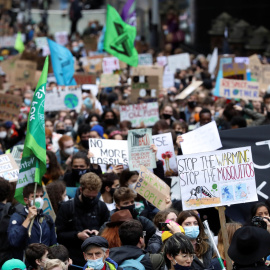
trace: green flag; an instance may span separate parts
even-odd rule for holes
[[[24,50],[25,49],[23,41],[22,42],[21,32],[18,32],[17,35],[14,48],[20,53],[22,53]]]
[[[41,185],[42,178],[46,171],[46,152],[45,131],[44,108],[46,87],[48,70],[48,55],[45,60],[44,67],[36,88],[32,101],[28,118],[27,127],[27,132],[25,140],[23,153],[21,161],[20,168],[15,194],[15,199],[20,202],[24,204],[23,197],[23,189],[27,184],[35,182]]]
[[[134,42],[136,37],[136,27],[130,25],[124,22],[113,6],[107,5],[106,31],[105,36],[104,44],[104,48],[107,52],[116,57],[120,60],[132,66],[138,66],[138,55],[137,51],[134,46]]]

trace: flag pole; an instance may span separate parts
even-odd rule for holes
[[[28,234],[29,238],[31,237],[31,233],[35,217],[31,220],[30,225],[28,230]],[[33,207],[35,204],[36,195],[37,187],[37,182],[35,182],[34,192]]]

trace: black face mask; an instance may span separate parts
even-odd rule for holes
[[[106,125],[115,125],[115,120],[113,119],[105,119],[104,122]]]
[[[73,130],[73,127],[71,126],[66,126],[66,132],[69,132]]]
[[[189,108],[194,109],[196,106],[197,105],[195,101],[189,101],[188,104]]]
[[[115,190],[116,189],[111,187],[109,193],[110,191],[111,196],[113,197]]]
[[[171,117],[171,115],[169,114],[163,114],[164,119],[170,119]]]
[[[184,135],[183,134],[183,132],[178,132],[180,131],[176,132],[175,131],[176,136]]]
[[[74,177],[79,178],[84,174],[88,172],[90,170],[86,169],[72,169],[72,173]]]
[[[119,209],[122,210],[126,210],[126,209],[130,211],[131,214],[134,219],[136,218],[138,214],[136,210],[135,209],[135,204],[127,206],[123,206]]]
[[[86,197],[82,194],[84,193],[81,194],[83,204],[86,206],[87,206],[91,207],[96,198],[96,197],[92,199],[88,198],[90,197]]]
[[[81,140],[81,144],[85,149],[89,149],[89,141],[87,140]]]
[[[65,134],[66,130],[64,129],[59,129],[55,131],[57,132],[56,133],[64,135],[62,134]]]

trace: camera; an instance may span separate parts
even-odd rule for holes
[[[267,229],[267,222],[266,224],[265,219],[269,221],[270,223],[270,220],[267,218],[266,217],[254,216],[252,219],[251,224],[254,226],[259,227],[265,229]]]

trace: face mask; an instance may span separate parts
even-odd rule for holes
[[[183,135],[183,132],[175,132],[176,133],[176,137],[177,136]]]
[[[177,263],[175,259],[174,260],[176,264],[174,265],[174,269],[177,270],[188,270],[192,267],[186,266],[182,266]]]
[[[185,235],[191,239],[196,239],[198,236],[200,232],[199,230],[199,226],[186,226],[185,228],[184,226],[185,234]]]
[[[55,131],[57,132],[56,133],[64,135],[62,134],[65,134],[66,130],[64,129],[59,129]]]
[[[101,270],[104,266],[103,257],[100,258],[95,260],[87,260],[87,264],[89,268],[93,268],[95,270]]]
[[[75,53],[79,51],[79,47],[78,46],[74,46],[72,49],[74,53],[75,51]]]
[[[113,197],[115,190],[116,189],[111,187],[109,193],[110,191],[111,196]]]
[[[37,209],[42,209],[44,202],[43,198],[39,198],[41,197],[35,199],[35,205]],[[31,200],[31,206],[33,206],[33,200]]]
[[[66,130],[65,128],[66,132],[69,132],[73,130],[73,126],[66,126]]]
[[[163,114],[164,119],[170,119],[171,117],[171,115],[167,114]]]
[[[98,125],[100,123],[96,121],[92,121],[94,122],[90,122],[90,126]]]
[[[87,140],[81,140],[81,142],[82,146],[86,149],[89,149],[89,141]]]
[[[86,169],[72,169],[72,174],[77,177],[80,177],[84,174],[88,172],[88,170]]]
[[[104,122],[106,125],[114,125],[115,123],[114,119],[105,119]]]
[[[69,197],[66,195],[63,201],[65,202],[69,200]]]
[[[172,103],[175,99],[175,97],[174,96],[170,96],[169,99]]]
[[[188,105],[191,109],[194,109],[196,106],[197,105],[195,101],[190,101],[189,100]]]
[[[131,189],[137,194],[137,192],[135,190],[136,183],[132,183],[134,184],[130,184],[127,186]]]
[[[74,151],[74,147],[73,146],[65,149],[64,148],[64,153],[70,156],[71,155],[72,155]]]
[[[7,132],[5,131],[1,131],[0,134],[0,138],[3,139],[7,136]]]
[[[91,110],[93,107],[91,99],[88,97],[85,99],[84,98],[84,102],[83,102],[87,109]]]
[[[83,204],[87,206],[91,206],[93,202],[95,199],[95,198],[90,199],[89,197],[85,197],[83,194],[83,192],[81,195]]]
[[[46,167],[47,169],[51,166],[50,165],[49,163],[46,163]]]
[[[136,217],[138,213],[135,211],[135,204],[127,206],[123,206],[119,209],[122,210],[126,210],[126,209],[130,211],[130,212],[133,217],[133,218],[137,218]]]
[[[24,99],[24,103],[26,106],[30,106],[31,104],[31,100],[26,98]]]

